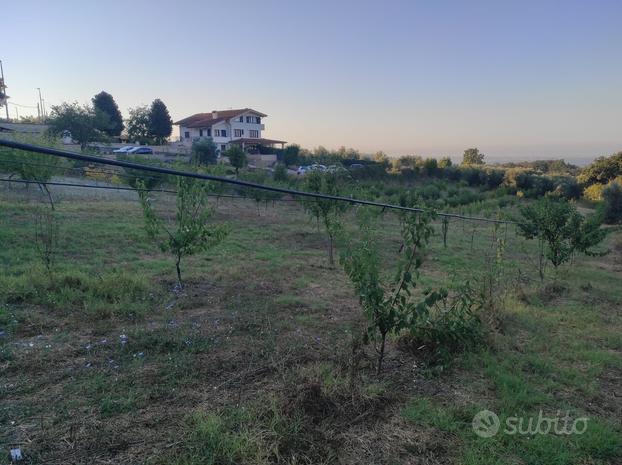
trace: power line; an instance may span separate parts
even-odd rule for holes
[[[252,182],[205,174],[177,170],[161,167],[145,165],[124,161],[108,159],[45,147],[0,139],[0,146],[8,147],[26,151],[30,151],[76,160],[134,169],[191,178],[211,181],[286,194],[297,196],[346,202],[352,204],[364,205],[396,210],[407,211],[419,213],[430,211],[427,209],[395,205],[378,202],[297,190],[265,185]],[[449,213],[437,213],[438,216],[463,219],[463,220],[510,224],[517,224],[512,221],[473,217]]]
[[[23,108],[28,108],[35,109],[39,108],[36,106],[32,106],[19,104],[12,102],[7,102],[11,105]]]

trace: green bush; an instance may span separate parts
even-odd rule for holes
[[[612,182],[602,191],[602,195],[604,203],[603,209],[604,221],[609,224],[617,224],[622,223],[622,186],[616,182]]]
[[[278,163],[275,168],[274,171],[273,176],[275,181],[284,181],[284,182],[288,181],[288,175],[287,168],[284,164],[280,163]]]

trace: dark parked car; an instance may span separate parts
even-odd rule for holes
[[[154,154],[153,149],[152,149],[148,147],[136,147],[126,152],[129,154]]]

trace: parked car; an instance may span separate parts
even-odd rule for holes
[[[113,153],[126,153],[135,148],[135,146],[124,146],[117,149],[113,150]]]
[[[130,154],[154,154],[153,150],[149,147],[135,147],[133,148],[126,153]]]
[[[327,170],[327,168],[325,165],[317,164],[317,163],[308,167],[308,170],[313,171],[321,171],[323,172]]]
[[[299,166],[296,172],[298,176],[299,175],[303,175],[307,172],[307,168],[309,167],[303,166]]]
[[[349,169],[353,170],[360,169],[364,168],[364,165],[359,163],[354,163],[349,166]]]

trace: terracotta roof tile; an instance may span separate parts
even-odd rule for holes
[[[199,113],[175,122],[174,124],[186,127],[195,128],[202,127],[210,127],[218,122],[230,119],[250,111],[265,117],[267,115],[249,108],[242,109],[230,110],[215,111],[216,115],[214,119],[214,112],[203,113]]]

